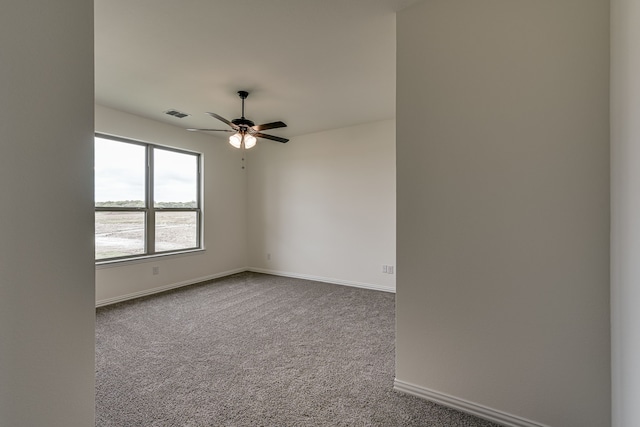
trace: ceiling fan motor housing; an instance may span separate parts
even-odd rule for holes
[[[231,120],[232,123],[238,126],[243,127],[250,127],[254,126],[254,122],[250,120],[243,117],[242,118],[236,119]]]

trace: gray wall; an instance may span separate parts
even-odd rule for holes
[[[7,0],[3,2],[0,17],[0,426],[86,427],[94,424],[94,307],[93,207],[93,2],[84,0],[36,1]]]
[[[556,427],[610,426],[609,237],[609,139],[608,131],[609,2],[605,0],[426,0],[398,13],[397,154],[397,380],[416,386],[423,394],[448,395],[456,402],[467,401],[484,408]]]
[[[611,286],[612,310],[612,377],[613,423],[614,427],[636,427],[640,418],[640,348],[639,344],[640,330],[640,267],[639,257],[640,251],[640,143],[640,38],[640,3],[636,0],[612,0],[611,100],[612,220],[611,260],[612,264]]]

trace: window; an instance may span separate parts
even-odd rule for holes
[[[95,139],[95,261],[125,259],[158,254],[164,254],[201,248],[201,228],[202,218],[200,188],[200,154],[98,134]]]

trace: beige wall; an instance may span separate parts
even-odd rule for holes
[[[612,32],[611,119],[612,181],[612,261],[611,289],[612,307],[612,377],[613,423],[614,427],[635,427],[640,419],[640,350],[639,342],[640,332],[640,264],[639,260],[640,248],[640,166],[640,56],[640,2],[633,0],[612,0]]]
[[[96,131],[108,134],[146,141],[168,146],[186,149],[202,153],[204,161],[204,178],[205,251],[181,255],[171,255],[157,258],[96,266],[96,301],[99,305],[221,276],[246,269],[247,264],[246,257],[246,173],[242,168],[241,153],[231,148],[225,140],[201,133],[188,132],[183,128],[162,123],[97,105],[95,121]],[[159,267],[159,275],[153,275],[153,267]]]
[[[93,203],[93,3],[82,0],[38,1],[3,0],[0,18],[0,421],[0,426],[86,427],[94,424],[94,317]]]
[[[388,120],[300,136],[283,145],[264,140],[247,153],[249,185],[248,190],[249,265],[255,270],[391,291],[395,290],[395,274],[382,274],[382,265],[395,265],[395,120]]]
[[[398,185],[397,384],[411,384],[422,397],[451,397],[450,403],[521,425],[546,425],[558,427],[601,427],[610,425],[609,240],[609,149],[608,142],[609,2],[605,0],[426,0],[398,13],[397,154]]]

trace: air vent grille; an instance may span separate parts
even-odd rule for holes
[[[179,118],[183,118],[191,115],[174,109],[170,109],[166,111],[163,113]]]

